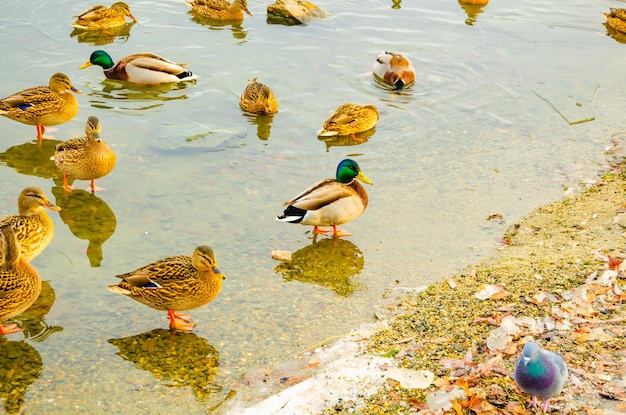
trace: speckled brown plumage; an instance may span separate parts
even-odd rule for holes
[[[54,224],[46,212],[45,208],[58,211],[59,207],[51,203],[41,188],[33,187],[28,187],[21,192],[18,201],[18,215],[8,215],[0,218],[0,226],[11,225],[21,246],[21,257],[27,261],[30,261],[38,255],[48,246],[52,239],[54,234]]]
[[[211,18],[221,20],[243,20],[245,11],[250,17],[253,14],[247,9],[247,0],[234,0],[232,4],[226,0],[194,0],[185,2],[192,8],[192,12]]]
[[[77,29],[86,30],[96,30],[109,29],[125,25],[126,21],[125,17],[129,17],[134,22],[138,21],[132,14],[128,5],[123,2],[117,2],[109,7],[100,5],[94,6],[76,17],[77,19],[71,26]]]
[[[349,103],[345,103],[335,110],[325,122],[322,129],[318,131],[318,136],[341,136],[354,134],[369,130],[375,127],[379,118],[379,114],[376,106],[372,104],[362,106],[357,104]]]
[[[278,102],[273,93],[269,87],[257,81],[257,78],[250,80],[240,98],[240,107],[246,111],[257,114],[267,115],[276,113],[278,110]]]
[[[0,323],[20,314],[30,307],[38,297],[41,291],[41,279],[36,269],[25,260],[21,254],[21,248],[13,228],[10,224],[5,223],[0,226],[3,262],[0,266]],[[0,326],[0,334],[7,334],[22,331],[14,325],[8,325],[6,326]]]

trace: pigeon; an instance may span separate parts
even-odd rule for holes
[[[549,399],[561,393],[568,378],[568,370],[561,354],[556,352],[542,350],[538,344],[533,342],[528,342],[524,346],[522,355],[517,360],[514,373],[514,378],[518,386],[525,392],[531,395],[532,398],[528,408],[538,407],[537,397],[543,398],[544,402],[542,408],[544,412],[548,412],[549,408]]]

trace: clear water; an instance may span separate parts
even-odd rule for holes
[[[252,14],[241,25],[207,26],[193,20],[184,1],[128,1],[139,22],[119,37],[98,40],[99,47],[70,35],[72,17],[94,4],[86,1],[5,0],[0,21],[0,97],[33,85],[46,84],[52,72],[65,72],[82,91],[79,116],[59,128],[39,151],[34,143],[35,128],[1,118],[0,179],[2,183],[1,214],[16,213],[16,197],[25,186],[39,186],[65,210],[50,213],[56,227],[54,241],[33,263],[45,281],[45,295],[35,309],[17,319],[26,331],[0,340],[0,413],[206,414],[245,383],[245,375],[372,320],[378,306],[412,288],[431,283],[489,253],[507,228],[538,205],[563,196],[565,190],[595,175],[605,162],[612,135],[622,129],[625,46],[607,36],[602,13],[623,2],[562,2],[494,0],[472,19],[457,2],[348,0],[315,2],[332,16],[301,27],[266,24],[266,2],[248,0]],[[168,334],[166,315],[106,290],[116,276],[167,255],[188,254],[199,244],[213,245],[221,269],[227,276],[222,293],[209,305],[193,311],[194,333]],[[371,204],[361,217],[343,227],[354,235],[341,241],[322,240],[313,246],[308,228],[274,221],[284,202],[317,180],[333,176],[337,163],[347,156],[355,158],[375,185],[367,187]],[[87,116],[99,116],[104,138],[118,154],[114,172],[97,182],[106,191],[63,193],[60,174],[48,159],[57,142],[82,135]],[[150,51],[187,64],[199,77],[197,83],[175,88],[132,88],[105,80],[99,67],[77,70],[95,48],[106,49],[115,59],[140,51]],[[382,114],[375,132],[363,144],[318,141],[316,132],[334,108],[347,101],[376,104]],[[414,89],[398,95],[379,87],[367,74],[380,51],[402,52],[411,58],[419,76]],[[255,118],[241,112],[237,99],[253,76],[271,87],[280,102],[279,114]],[[292,268],[271,258],[273,248],[294,252]],[[493,213],[503,214],[505,224],[485,220]],[[596,117],[593,121],[570,125],[563,117],[572,122]],[[75,183],[84,190],[88,182]]]

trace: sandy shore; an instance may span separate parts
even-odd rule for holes
[[[514,363],[525,341],[535,340],[545,348],[562,352],[571,374],[564,392],[552,401],[552,413],[599,414],[626,413],[626,286],[625,265],[617,265],[626,255],[626,210],[626,172],[621,161],[583,193],[540,207],[519,223],[513,224],[502,238],[502,247],[484,260],[418,293],[389,306],[392,318],[379,324],[360,328],[338,339],[333,339],[284,363],[270,373],[249,373],[239,394],[219,408],[219,413],[267,415],[272,414],[457,414],[524,414],[530,397],[518,389],[512,379]],[[507,220],[496,216],[490,220]]]

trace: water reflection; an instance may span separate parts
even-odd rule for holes
[[[76,37],[76,40],[80,43],[85,43],[96,46],[105,45],[119,41],[119,43],[125,43],[128,39],[130,35],[130,31],[135,22],[130,22],[122,26],[107,29],[97,30],[89,30],[75,29],[70,33],[70,37]]]
[[[22,328],[24,336],[33,341],[40,342],[45,340],[52,334],[63,330],[62,326],[49,326],[44,319],[45,315],[49,312],[56,298],[54,290],[48,281],[42,281],[41,293],[35,302],[25,311],[19,315],[9,320],[13,323],[16,323]]]
[[[329,149],[334,146],[352,146],[362,144],[368,141],[369,138],[375,134],[376,128],[371,129],[363,132],[350,135],[340,136],[318,136],[318,139],[326,144],[326,151],[329,152]]]
[[[36,138],[34,141],[22,144],[8,148],[5,152],[0,153],[0,161],[4,163],[9,167],[13,168],[19,173],[44,178],[62,178],[62,174],[55,164],[50,158],[54,153],[56,145],[63,141],[48,139],[42,140],[41,150],[38,146]]]
[[[249,124],[257,126],[257,137],[261,140],[268,140],[270,136],[271,126],[273,119],[273,115],[260,115],[244,112],[242,116],[246,117]]]
[[[43,361],[38,351],[25,341],[8,341],[0,335],[0,396],[4,401],[4,405],[6,413],[11,414],[17,414],[21,413],[21,408],[24,402],[24,396],[28,387],[38,378],[42,371]]]
[[[362,271],[364,264],[364,257],[362,252],[358,247],[348,240],[337,238],[325,238],[317,242],[315,238],[313,243],[293,253],[291,260],[282,262],[275,267],[275,271],[280,272],[286,281],[297,280],[303,282],[312,283],[332,289],[337,294],[343,296],[349,296],[357,289],[361,288],[360,284],[354,282],[350,279]]]
[[[188,13],[191,17],[191,20],[199,24],[203,25],[208,26],[210,30],[219,30],[230,29],[232,33],[233,38],[240,40],[245,40],[247,33],[245,29],[241,25],[242,21],[231,21],[215,19],[211,18],[201,15],[197,14],[190,10]]]
[[[56,205],[62,208],[59,215],[63,221],[77,238],[89,241],[86,253],[92,267],[99,267],[103,259],[102,246],[113,234],[116,229],[116,216],[107,203],[89,191],[78,189],[68,192],[61,186],[56,186],[51,189]]]
[[[484,12],[483,8],[487,6],[487,1],[482,4],[473,4],[466,2],[462,0],[457,0],[462,9],[464,9],[467,15],[467,19],[465,21],[466,24],[472,26],[477,20],[477,16]]]
[[[394,9],[401,9],[401,1],[403,0],[392,0],[392,4],[393,3],[391,8]]]
[[[196,398],[202,401],[223,389],[220,385],[214,382],[217,375],[220,355],[217,349],[209,344],[207,340],[193,333],[157,329],[125,338],[110,339],[107,341],[119,349],[118,355],[124,359],[135,364],[137,368],[148,371],[157,379],[172,387],[190,386]]]
[[[96,108],[108,109],[143,110],[161,106],[161,103],[152,103],[144,106],[143,101],[161,101],[184,100],[188,98],[185,94],[176,95],[176,91],[183,90],[190,86],[195,84],[196,80],[177,83],[170,83],[155,85],[140,85],[128,82],[108,79],[104,79],[101,83],[102,89],[96,89],[89,84],[85,85],[92,91],[87,95],[91,97],[89,101],[90,105]],[[117,107],[112,104],[111,100],[124,102],[124,104],[129,104],[133,102],[142,102],[138,107]],[[101,98],[102,100],[94,99]]]

